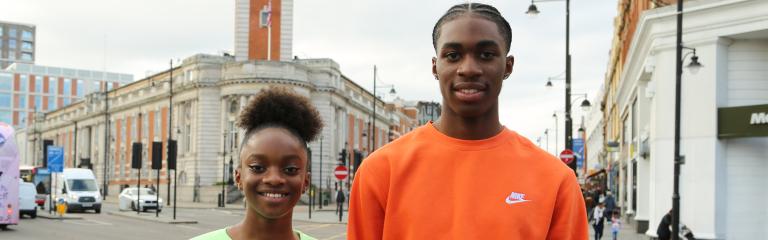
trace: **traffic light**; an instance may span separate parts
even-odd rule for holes
[[[363,155],[362,152],[358,151],[355,151],[354,154],[354,163],[353,161],[354,167],[354,172],[356,173],[357,170],[361,164],[363,159]]]
[[[339,157],[340,165],[345,166],[346,166],[346,163],[347,153],[346,149],[342,149],[340,153],[339,152]]]

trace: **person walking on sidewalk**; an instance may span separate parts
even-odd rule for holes
[[[600,202],[597,206],[593,211],[592,215],[592,219],[593,223],[592,224],[594,231],[595,240],[599,240],[603,236],[604,222],[604,216],[605,210],[604,203]]]
[[[344,191],[340,188],[339,188],[336,193],[336,198],[337,208],[336,210],[337,214],[342,214],[343,208],[344,202],[345,204],[346,199]]]
[[[510,25],[495,7],[478,3],[463,3],[451,7],[436,23],[432,32],[432,42],[436,55],[432,60],[432,73],[439,86],[442,97],[442,114],[436,122],[429,122],[375,151],[364,160],[357,171],[351,190],[348,235],[349,240],[411,239],[534,239],[585,240],[589,238],[585,205],[574,171],[557,158],[538,147],[528,139],[505,127],[499,122],[499,96],[504,82],[512,73],[514,58],[509,54],[512,35]]]
[[[319,133],[323,124],[320,116],[311,101],[287,88],[274,87],[262,91],[244,108],[239,118],[238,126],[245,130],[235,172],[235,180],[237,188],[244,193],[246,206],[244,219],[233,226],[213,231],[193,238],[195,240],[266,239],[305,240],[316,240],[292,228],[293,210],[302,194],[308,189],[309,181],[307,143],[313,141]]]
[[[613,240],[617,240],[618,238],[618,234],[621,228],[621,221],[618,212],[614,212],[612,213],[611,222],[611,226],[612,238]]]

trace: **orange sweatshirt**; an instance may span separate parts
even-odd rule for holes
[[[427,124],[376,151],[364,160],[355,177],[351,192],[348,231],[348,238],[352,240],[409,239],[588,239],[588,227],[585,206],[574,172],[558,159],[532,144],[529,140],[506,128],[496,136],[483,140],[462,140],[449,137],[441,133],[431,124]]]

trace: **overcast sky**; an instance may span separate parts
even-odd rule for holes
[[[234,0],[65,0],[0,0],[0,20],[37,25],[36,64],[129,73],[139,80],[148,73],[167,69],[169,59],[185,58],[198,53],[234,52]],[[437,19],[453,4],[464,2],[459,0],[425,1],[403,0],[376,1],[368,0],[294,0],[294,54],[302,58],[331,58],[340,64],[342,72],[356,82],[371,89],[373,64],[378,65],[380,80],[394,85],[400,97],[409,100],[441,101],[438,85],[430,73],[431,59],[435,54],[431,44],[431,31]],[[510,23],[514,34],[510,53],[516,58],[513,74],[505,83],[500,99],[501,123],[534,141],[548,128],[555,130],[554,111],[564,110],[564,81],[555,81],[552,89],[544,88],[547,78],[564,72],[565,30],[565,2],[546,2],[537,4],[541,14],[532,20],[524,13],[531,2],[526,0],[508,1],[479,1],[496,6]],[[591,102],[604,80],[617,6],[617,0],[578,0],[571,3],[571,41],[573,93],[588,93]],[[563,125],[561,112],[559,128],[559,149],[563,148]],[[580,111],[577,105],[574,115],[574,130],[580,123]],[[550,150],[554,151],[554,136],[550,135]]]

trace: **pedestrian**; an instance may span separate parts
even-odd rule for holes
[[[618,238],[618,234],[620,230],[621,226],[621,221],[618,212],[614,212],[612,213],[611,222],[611,226],[612,238],[613,240],[617,240]]]
[[[605,216],[612,216],[613,212],[616,211],[617,212],[615,199],[611,191],[606,191],[606,196],[604,200],[605,206],[607,212],[606,212]]]
[[[318,112],[309,100],[288,88],[274,87],[261,91],[241,112],[238,124],[245,132],[235,171],[235,182],[238,189],[244,193],[246,205],[244,220],[232,226],[210,232],[193,238],[197,240],[261,239],[296,239],[301,240],[314,239],[294,229],[292,225],[293,209],[302,195],[309,187],[308,157],[307,144],[315,139],[322,128],[322,121]]]
[[[338,214],[342,214],[343,208],[343,204],[345,203],[346,199],[344,191],[340,188],[338,188],[336,194],[336,199],[337,207],[336,211]]]
[[[605,207],[604,208],[604,203],[600,202],[597,206],[593,211],[592,218],[592,225],[594,232],[595,240],[598,240],[603,236]]]
[[[499,121],[499,96],[503,83],[513,71],[514,58],[509,54],[511,39],[511,28],[500,12],[492,6],[478,3],[464,3],[453,6],[438,20],[433,29],[432,42],[436,55],[432,60],[432,72],[442,95],[442,114],[436,122],[429,122],[372,153],[362,163],[355,175],[350,200],[348,239],[588,239],[588,227],[584,201],[573,170],[526,138],[503,126]]]
[[[671,239],[672,234],[670,226],[672,225],[672,210],[670,209],[662,218],[657,228],[657,233],[658,239],[662,240],[666,240]]]

